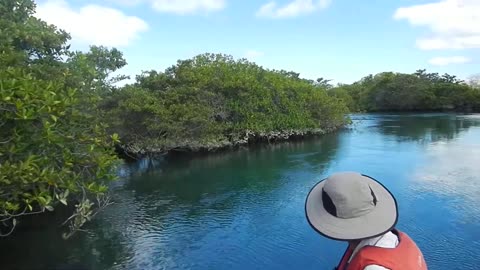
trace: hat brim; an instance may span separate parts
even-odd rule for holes
[[[396,200],[389,190],[376,180],[366,175],[362,175],[368,183],[370,187],[373,191],[377,199],[377,203],[374,209],[365,215],[355,218],[345,219],[336,217],[327,212],[322,203],[322,191],[325,184],[325,179],[316,184],[309,193],[306,200],[305,207],[306,216],[309,223],[315,230],[326,237],[336,240],[343,240],[343,241],[364,239],[379,236],[391,230],[396,224],[398,220],[398,209]]]

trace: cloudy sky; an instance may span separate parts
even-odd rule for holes
[[[186,59],[205,52],[226,53],[238,58],[245,57],[267,68],[293,70],[310,79],[321,77],[332,79],[336,82],[350,83],[366,75],[384,71],[411,72],[421,68],[434,72],[455,74],[462,78],[480,72],[480,0],[258,0],[37,0],[37,16],[70,32],[74,49],[84,50],[91,44],[115,47],[123,51],[129,65],[122,72],[131,75],[150,69],[162,70],[175,63],[177,59]]]

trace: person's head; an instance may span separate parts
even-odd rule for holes
[[[397,222],[398,218],[398,212],[396,200],[390,192],[384,186],[374,179],[368,176],[353,172],[345,172],[332,175],[316,184],[311,190],[307,197],[305,208],[307,219],[310,224],[316,231],[325,236],[332,239],[352,242],[381,235],[391,230]]]

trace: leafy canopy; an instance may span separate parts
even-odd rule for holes
[[[105,130],[106,126],[100,120],[97,105],[101,99],[99,92],[109,88],[109,84],[106,80],[108,73],[124,65],[124,60],[119,52],[101,47],[93,47],[89,53],[75,53],[70,51],[67,43],[70,35],[34,17],[35,4],[29,0],[8,0],[0,2],[0,178],[0,235],[7,235],[11,233],[20,218],[25,215],[38,214],[53,210],[59,205],[68,205],[73,213],[68,221],[73,231],[78,228],[95,214],[95,210],[107,203],[107,183],[115,178],[112,169],[117,160],[112,150],[113,143],[119,139],[117,135],[108,136]]]
[[[273,132],[325,130],[330,130],[345,124],[346,107],[342,101],[327,95],[326,88],[327,81],[320,79],[316,82],[300,79],[297,73],[265,69],[244,59],[236,60],[229,55],[215,54],[202,54],[191,59],[181,60],[175,65],[162,72],[148,71],[136,77],[136,82],[115,93],[105,106],[112,124],[112,129],[120,134],[124,143],[130,146],[133,152],[159,152],[180,149],[195,150],[205,148],[209,149],[235,144],[247,135],[261,137]]]

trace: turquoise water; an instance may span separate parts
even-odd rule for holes
[[[329,174],[337,171],[352,170],[370,175],[381,181],[396,195],[400,207],[399,229],[408,233],[417,243],[423,251],[430,269],[477,269],[480,262],[480,115],[425,114],[403,115],[354,115],[354,127],[317,139],[259,147],[193,158],[179,157],[171,159],[133,164],[121,171],[125,177],[114,185],[116,203],[89,225],[87,233],[80,233],[70,241],[60,240],[58,227],[50,225],[20,232],[11,239],[0,241],[1,269],[230,269],[330,269],[337,263],[345,248],[345,244],[323,238],[310,228],[304,216],[304,201],[310,187]]]

